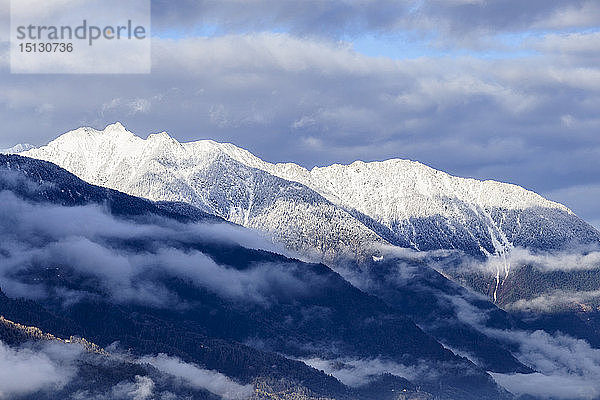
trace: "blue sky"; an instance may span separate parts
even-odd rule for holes
[[[0,115],[4,124],[0,147],[9,147],[18,142],[45,143],[64,132],[86,124],[100,128],[118,120],[140,136],[163,130],[182,141],[206,138],[234,143],[269,161],[294,161],[307,167],[358,160],[380,160],[395,157],[417,160],[452,174],[515,183],[564,203],[587,220],[600,228],[600,211],[597,206],[600,188],[600,2],[593,0],[425,0],[369,1],[329,0],[178,1],[156,0],[152,2],[152,73],[147,75],[13,75],[9,74],[7,33],[3,31],[0,46]],[[8,27],[8,1],[2,0],[0,10],[1,26]]]

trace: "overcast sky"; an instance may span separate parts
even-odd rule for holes
[[[600,1],[594,0],[330,0],[219,0],[209,1],[159,0],[152,2],[152,74],[143,75],[10,75],[7,38],[9,22],[8,0],[0,0],[0,24],[4,28],[0,38],[0,149],[25,141],[39,146],[69,130],[82,126],[102,127],[117,120],[141,137],[163,130],[182,142],[206,138],[238,144],[270,162],[292,161],[308,167],[361,160],[380,160],[395,157],[417,160],[452,174],[515,183],[564,203],[596,227],[600,227],[600,63]]]

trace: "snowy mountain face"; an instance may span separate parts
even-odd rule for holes
[[[373,243],[391,244],[418,250],[457,249],[476,256],[502,255],[511,247],[520,246],[536,249],[558,249],[569,243],[578,242],[587,243],[600,241],[598,232],[574,215],[568,208],[515,185],[455,177],[416,162],[396,159],[369,163],[358,161],[348,165],[335,165],[308,170],[293,163],[275,164],[268,163],[233,145],[204,140],[181,144],[163,132],[143,140],[116,123],[101,131],[83,128],[68,132],[45,146],[27,151],[23,155],[53,162],[89,182],[153,200],[182,201],[241,225],[265,231],[294,250],[321,255],[330,260],[344,252],[361,253],[365,247]]]
[[[17,154],[36,148],[33,145],[25,143],[26,144],[18,144],[10,148],[6,149],[0,149],[0,154]]]
[[[326,167],[316,167],[309,171],[295,164],[270,164],[243,152],[229,152],[232,156],[240,161],[285,179],[302,183],[316,191],[334,203],[348,210],[355,210],[371,218],[380,225],[373,229],[395,244],[420,250],[447,249],[460,249],[472,254],[488,255],[501,254],[507,249],[516,246],[539,248],[556,248],[567,242],[589,242],[598,240],[598,232],[579,219],[565,206],[545,199],[541,196],[516,185],[456,177],[412,161],[395,159],[368,163],[357,161],[349,165],[334,165]]]
[[[347,253],[354,255],[362,251],[364,243],[387,243],[348,211],[334,204],[315,191],[297,182],[286,180],[250,166],[232,157],[236,150],[243,154],[243,150],[211,141],[180,143],[163,133],[151,135],[145,140],[134,135],[118,123],[101,131],[84,128],[67,133],[44,147],[26,152],[26,156],[50,161],[70,171],[85,181],[156,201],[160,200],[185,202],[235,223],[267,232],[276,240],[303,254],[313,254],[328,260]]]

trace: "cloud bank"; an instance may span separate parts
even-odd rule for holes
[[[254,390],[252,385],[241,385],[235,382],[228,377],[216,371],[203,369],[193,364],[187,363],[175,357],[170,357],[165,354],[160,354],[156,356],[146,356],[139,359],[138,362],[150,364],[160,371],[176,377],[185,385],[195,388],[204,389],[219,396],[225,400],[241,400],[249,398],[252,394]]]
[[[600,144],[595,134],[600,126],[595,107],[599,94],[597,33],[568,33],[542,40],[533,39],[522,46],[533,55],[495,59],[468,56],[443,57],[427,55],[398,60],[365,56],[353,48],[351,43],[298,37],[280,33],[265,32],[214,37],[155,38],[153,42],[153,73],[149,76],[45,77],[43,86],[38,76],[3,78],[0,94],[0,114],[6,122],[0,147],[9,147],[20,141],[42,145],[61,133],[82,125],[102,127],[119,119],[134,131],[150,133],[165,130],[180,141],[208,138],[234,143],[269,161],[294,161],[309,167],[359,159],[370,161],[397,157],[415,159],[453,174],[514,182],[563,202],[570,199],[560,190],[569,187],[596,188]],[[568,205],[588,220],[599,219],[590,198]],[[26,90],[29,84],[39,87],[35,95]]]
[[[249,398],[254,390],[252,385],[240,385],[228,377],[216,371],[203,369],[194,364],[184,362],[176,357],[170,357],[165,354],[135,358],[117,353],[113,354],[109,353],[99,356],[86,352],[79,344],[50,341],[34,342],[17,347],[8,346],[0,340],[0,399],[10,399],[24,395],[32,395],[38,392],[51,393],[59,393],[69,384],[73,384],[75,388],[81,387],[83,381],[86,389],[79,389],[69,396],[74,400],[121,400],[174,399],[178,397],[167,389],[176,391],[181,388],[188,388],[208,391],[225,400],[244,400]],[[101,363],[104,367],[108,363],[114,363],[114,368],[121,369],[124,361],[130,363],[149,364],[165,375],[156,377],[154,373],[147,375],[136,375],[130,380],[124,380],[105,388],[101,382],[85,380],[80,382],[79,369],[82,363]],[[164,380],[167,376],[176,381]]]
[[[473,34],[485,35],[534,29],[562,29],[574,27],[593,27],[600,17],[600,9],[595,2],[588,0],[567,1],[563,0],[533,0],[525,3],[514,0],[495,2],[475,0],[455,0],[449,1],[431,0],[419,1],[415,0],[364,2],[337,0],[323,2],[312,0],[295,3],[266,0],[254,1],[243,10],[239,10],[239,3],[234,0],[181,1],[175,8],[168,0],[153,1],[153,25],[159,29],[168,29],[178,25],[190,28],[208,25],[221,32],[246,32],[270,30],[284,30],[300,35],[312,35],[333,37],[353,36],[369,33],[390,33],[402,31],[412,31],[416,34],[434,32],[451,36],[456,41]]]
[[[0,247],[0,274],[5,292],[12,296],[45,297],[52,288],[39,285],[25,278],[30,271],[38,269],[55,270],[57,274],[69,274],[71,270],[85,277],[94,278],[96,283],[82,287],[77,291],[59,287],[55,294],[61,296],[66,303],[75,302],[83,297],[108,295],[112,301],[141,303],[159,307],[177,306],[179,299],[160,283],[163,276],[178,277],[228,300],[267,304],[272,300],[308,295],[309,284],[313,290],[319,285],[318,279],[307,272],[300,273],[294,263],[255,263],[244,269],[219,264],[207,255],[193,248],[193,244],[202,243],[234,245],[238,241],[256,248],[273,246],[257,235],[225,224],[182,224],[159,219],[153,223],[140,223],[114,218],[101,206],[66,207],[30,204],[5,191],[0,193],[0,200],[3,206],[0,212],[0,233],[4,239]],[[129,243],[137,243],[132,248]]]
[[[360,387],[368,384],[383,374],[390,374],[404,378],[408,380],[418,380],[423,381],[435,379],[439,374],[439,364],[437,370],[431,366],[424,363],[412,366],[407,366],[388,360],[377,358],[369,359],[344,358],[331,360],[318,358],[312,358],[308,359],[301,359],[304,363],[333,376],[346,385],[353,387]]]
[[[598,379],[600,372],[600,350],[592,348],[586,341],[559,334],[553,336],[541,331],[531,333],[519,332],[502,332],[497,335],[519,344],[519,351],[518,358],[525,363],[533,367],[540,372],[532,375],[514,374],[492,374],[498,383],[502,385],[515,394],[527,394],[556,399],[596,399],[600,394],[600,383]]]
[[[37,349],[27,347],[13,348],[0,341],[0,399],[9,399],[43,390],[60,389],[72,379],[76,371],[72,365],[73,359],[80,353],[80,349],[74,348],[66,348],[50,344]]]
[[[510,250],[506,255],[506,260],[512,267],[517,268],[523,266],[532,266],[539,271],[544,273],[548,272],[563,271],[563,272],[576,271],[595,270],[600,269],[600,252],[595,248],[579,248],[575,247],[567,251],[545,252],[541,251],[535,252],[522,248],[518,247]],[[479,266],[475,265],[468,265],[464,268],[473,268],[494,274],[499,264],[504,268],[505,260],[498,257],[489,257],[485,262]]]
[[[535,312],[550,313],[560,309],[572,309],[576,307],[581,307],[585,311],[589,311],[591,306],[585,304],[591,301],[598,301],[600,298],[600,290],[582,291],[555,290],[529,299],[521,299],[506,305],[505,307],[510,310],[514,310],[530,312]]]
[[[600,374],[600,350],[591,347],[588,342],[559,333],[551,335],[543,331],[530,332],[516,329],[508,331],[485,327],[486,315],[482,315],[480,311],[466,302],[458,299],[453,302],[457,312],[457,316],[464,322],[474,327],[490,337],[496,338],[518,349],[513,354],[523,363],[538,372],[534,374],[506,374],[492,373],[494,379],[508,390],[516,394],[526,394],[551,399],[594,399],[600,395],[600,382],[598,378]]]

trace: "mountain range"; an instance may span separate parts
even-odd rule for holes
[[[508,393],[498,387],[482,368],[448,350],[414,324],[409,318],[384,302],[357,289],[325,265],[304,263],[255,247],[259,241],[240,228],[198,210],[195,214],[176,212],[176,205],[157,203],[89,184],[53,164],[14,155],[0,157],[1,235],[2,277],[1,312],[13,329],[1,339],[9,344],[17,325],[32,326],[57,338],[84,337],[99,348],[115,347],[115,343],[132,354],[124,361],[176,357],[179,363],[225,375],[229,381],[255,388],[272,381],[295,392],[335,398],[393,398],[394,391],[431,393],[448,399],[508,398]],[[362,360],[390,365],[412,379],[379,371],[365,371],[365,384],[349,386],[297,360],[334,360],[342,365]],[[68,396],[78,393],[87,382],[78,383],[69,391]],[[156,380],[151,373],[141,371],[135,377]],[[123,359],[109,351],[105,363]],[[123,374],[117,384],[131,381],[132,375]],[[386,385],[369,387],[380,379]],[[101,390],[103,386],[93,385],[91,390]]]
[[[65,398],[87,390],[109,390],[126,385],[134,390],[153,381],[154,392],[192,398],[228,397],[211,386],[176,385],[184,376],[165,371],[165,364],[215,373],[245,398],[442,399],[512,398],[509,390],[527,400],[532,393],[520,391],[524,382],[551,380],[580,382],[588,399],[600,390],[595,383],[600,343],[600,233],[564,206],[516,185],[455,177],[416,162],[399,159],[306,169],[293,163],[271,164],[236,146],[207,140],[180,143],[164,132],[141,139],[117,123],[100,130],[79,127],[44,146],[18,148],[0,157],[0,193],[4,205],[2,258],[0,314],[8,321],[1,337],[11,352],[35,351],[49,353],[39,339],[9,341],[30,324],[54,338],[81,337],[103,351],[117,370],[145,367],[100,385],[70,377],[61,387]],[[565,360],[583,359],[581,368],[553,358],[559,351],[571,354]],[[85,361],[98,366],[97,354]],[[122,346],[134,352],[124,358]],[[80,358],[70,369],[82,369]]]
[[[509,277],[511,264],[506,255],[514,248],[524,248],[534,252],[555,252],[583,246],[593,248],[600,246],[600,233],[566,207],[516,185],[455,177],[416,162],[398,159],[367,163],[358,161],[348,165],[335,165],[308,170],[293,163],[274,164],[265,162],[241,148],[208,140],[180,143],[164,132],[143,139],[126,130],[119,122],[100,130],[81,128],[67,133],[46,145],[20,154],[56,163],[88,182],[152,200],[184,202],[237,224],[264,231],[296,253],[334,265],[341,259],[350,257],[362,262],[381,257],[381,249],[389,245],[421,251],[456,250],[480,259],[495,257],[503,261],[495,264],[492,278],[474,286],[500,304],[517,301],[520,297],[504,299],[503,283]]]

